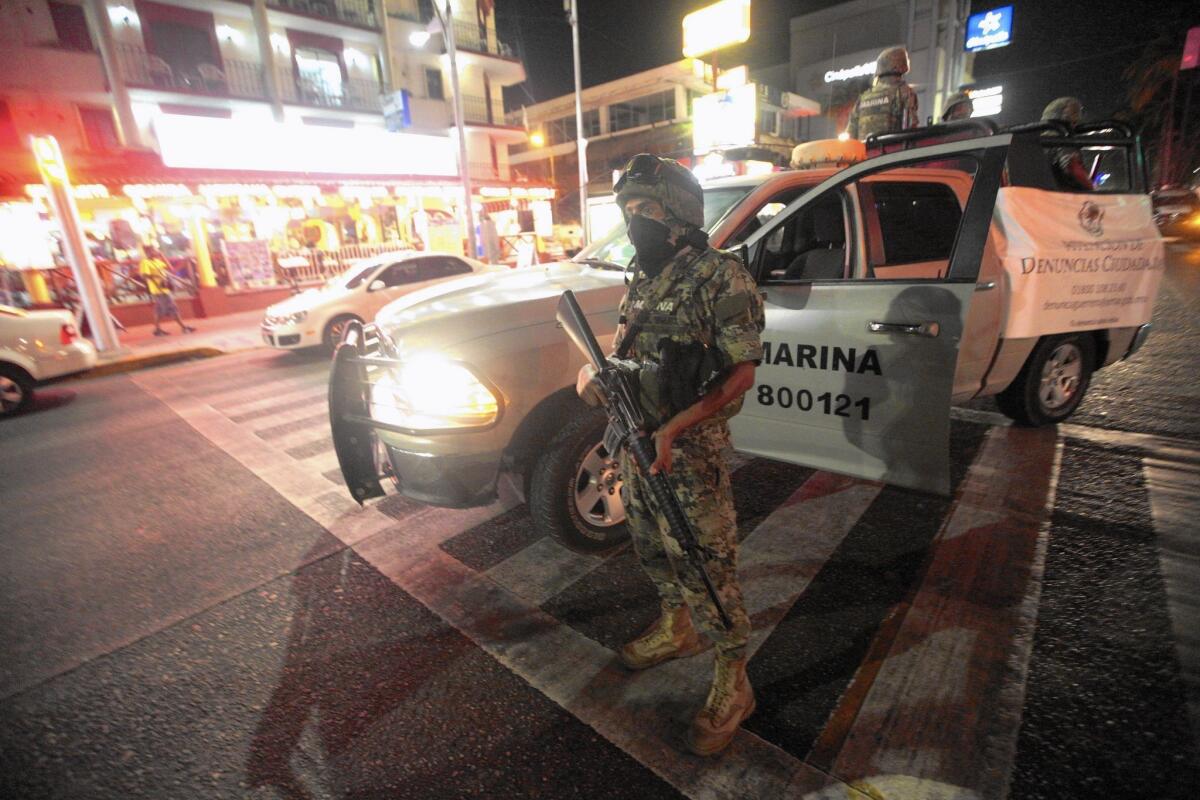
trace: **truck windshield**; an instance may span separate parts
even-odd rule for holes
[[[595,240],[572,259],[576,262],[589,264],[603,268],[623,270],[627,267],[634,255],[634,249],[628,237],[626,225],[622,222],[612,228],[602,237]],[[708,230],[732,208],[752,191],[756,185],[747,185],[704,190],[704,229]]]

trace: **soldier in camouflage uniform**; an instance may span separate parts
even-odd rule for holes
[[[966,90],[960,89],[948,98],[946,106],[941,117],[941,122],[950,122],[963,119],[969,119],[974,111],[972,99]]]
[[[625,481],[627,522],[639,561],[660,595],[661,615],[644,633],[620,649],[620,659],[630,669],[645,669],[673,658],[687,657],[715,645],[715,676],[704,706],[694,719],[688,737],[689,748],[704,756],[724,749],[756,703],[744,669],[750,625],[736,576],[738,538],[729,471],[724,455],[731,445],[728,419],[740,410],[744,394],[753,384],[755,366],[762,357],[763,303],[752,279],[738,258],[709,247],[703,231],[703,192],[692,173],[676,161],[642,154],[631,161],[614,188],[637,252],[634,275],[621,304],[621,321],[614,344],[619,358],[656,367],[664,365],[663,354],[675,347],[664,340],[694,347],[701,341],[724,368],[713,387],[685,408],[670,414],[663,399],[642,397],[662,422],[653,433],[657,456],[652,472],[668,471],[683,508],[707,551],[706,568],[733,624],[726,631],[696,571],[690,566],[629,453],[621,453]],[[580,371],[579,392],[589,403],[597,400],[590,365]],[[658,398],[667,396],[670,386],[663,386]]]
[[[909,70],[909,57],[905,47],[894,47],[883,51],[877,59],[873,86],[859,96],[850,115],[846,133],[851,138],[865,140],[872,134],[881,134],[901,131],[919,125],[917,94],[902,78]]]
[[[1093,189],[1092,180],[1077,148],[1063,148],[1052,148],[1049,153],[1054,174],[1060,188],[1078,191],[1089,191]],[[1082,121],[1083,109],[1082,103],[1079,99],[1067,96],[1055,99],[1046,106],[1041,117],[1042,121],[1056,121],[1065,123],[1072,129]]]

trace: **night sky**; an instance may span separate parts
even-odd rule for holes
[[[1043,106],[1054,97],[1072,93],[1083,100],[1088,118],[1106,118],[1123,106],[1128,83],[1121,74],[1161,38],[1159,48],[1180,51],[1187,27],[1200,24],[1200,2],[1085,2],[1066,0],[1010,0],[1014,8],[1013,45],[978,55],[975,72],[979,85],[1005,85],[1005,111],[999,122],[1006,124],[1038,118]],[[704,0],[580,0],[582,83],[586,87],[681,59],[681,20],[685,14],[709,4]],[[528,79],[524,84],[506,89],[506,100],[511,109],[573,91],[571,35],[560,0],[500,0],[495,4],[501,37],[516,48],[526,63]],[[753,0],[751,41],[720,53],[721,64],[766,67],[788,61],[790,17],[838,4],[829,0]],[[973,12],[1008,4],[1005,0],[974,0]]]

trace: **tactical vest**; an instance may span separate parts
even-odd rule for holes
[[[878,85],[861,94],[854,111],[857,121],[857,138],[864,141],[870,134],[881,134],[903,130],[905,122],[905,107],[907,96],[907,84],[900,83],[892,85]]]
[[[698,254],[690,247],[674,257],[669,265],[655,278],[650,278],[639,272],[630,286],[621,306],[623,322],[613,346],[616,350],[639,362],[658,365],[661,357],[660,341],[668,338],[685,345],[699,341],[710,348],[716,347],[714,309],[706,306],[706,285],[722,267],[722,260],[737,257],[709,248]],[[716,414],[716,419],[728,419],[740,410],[743,401],[740,397]],[[653,394],[665,401],[669,392],[663,389]],[[761,304],[755,304],[754,313],[761,319]],[[635,338],[626,344],[623,340],[631,332]],[[637,330],[629,330],[637,323]]]

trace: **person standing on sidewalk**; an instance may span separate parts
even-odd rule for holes
[[[139,274],[146,283],[154,308],[154,336],[169,335],[159,324],[163,317],[171,317],[180,325],[182,333],[192,332],[196,329],[184,323],[171,293],[170,284],[170,271],[164,255],[155,247],[147,245],[144,249],[144,256],[139,265]]]

